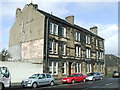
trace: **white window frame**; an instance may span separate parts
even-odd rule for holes
[[[80,41],[81,37],[80,39],[81,33],[79,32],[75,32],[75,39],[76,41]]]
[[[66,44],[64,43],[62,43],[62,48],[63,52],[62,50],[62,55],[66,55]]]
[[[87,73],[90,73],[91,71],[91,64],[87,64]]]
[[[76,57],[81,57],[81,47],[79,46],[77,46],[75,47],[76,51]]]
[[[52,63],[51,66],[51,75],[53,75],[53,68],[54,70],[53,66],[54,62],[50,62]],[[50,71],[50,65],[49,67],[49,73]]]
[[[79,42],[81,38],[80,37],[81,35],[78,31],[78,40]]]
[[[64,27],[62,27],[62,36],[65,37],[66,37],[66,28]]]
[[[99,59],[99,53],[100,52],[96,51],[96,58]]]
[[[54,70],[56,68],[56,72],[55,74],[53,70],[54,75],[57,75],[58,73],[58,62],[54,62],[54,66],[56,63],[56,67],[54,67],[53,65]]]
[[[96,38],[96,47],[98,47],[98,40]]]
[[[49,30],[50,34],[53,34],[53,25],[54,25],[51,21],[50,23]]]
[[[53,34],[56,35],[58,35],[58,25],[56,24],[54,24]],[[55,31],[55,27],[56,25],[56,29]]]
[[[91,50],[90,49],[86,49],[86,58],[91,58]]]
[[[86,34],[86,44],[90,44],[90,36],[87,36]]]

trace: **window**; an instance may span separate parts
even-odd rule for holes
[[[66,74],[66,63],[62,63],[62,74]]]
[[[75,71],[77,74],[77,63],[75,63]]]
[[[98,45],[98,40],[96,38],[96,48]]]
[[[40,74],[39,76],[42,80],[42,78],[46,78],[45,75],[46,74]]]
[[[62,37],[66,37],[66,28],[64,27],[62,27],[62,31],[61,34],[62,32]]]
[[[96,51],[96,58],[99,59],[99,53],[100,52]]]
[[[54,35],[58,35],[58,25],[56,24],[54,24],[54,29],[53,33]]]
[[[50,22],[49,28],[50,32],[50,34],[53,34],[53,23]]]
[[[81,57],[81,47],[80,46],[76,46],[75,49],[76,58],[77,57]]]
[[[90,44],[90,36],[86,36],[86,44]]]
[[[103,48],[103,42],[101,41],[99,41],[99,47],[102,48]]]
[[[75,39],[76,41],[80,41],[80,33],[79,32],[75,32]]]
[[[91,50],[90,49],[86,49],[86,58],[91,58]]]
[[[58,42],[54,42],[54,54],[58,54]]]
[[[58,54],[58,42],[51,40],[49,40],[49,53],[52,54]]]
[[[55,76],[58,72],[58,62],[54,62],[54,74]]]
[[[81,64],[77,63],[75,65],[75,72],[77,73],[81,73]]]
[[[49,65],[49,73],[52,75],[57,75],[58,73],[58,62],[50,62]]]
[[[49,53],[52,54],[53,52],[53,41],[51,39],[49,42]]]
[[[81,64],[79,63],[77,63],[77,73],[81,73]]]
[[[91,71],[91,64],[87,64],[87,73],[90,73]]]
[[[52,65],[53,67],[53,62],[50,62],[49,65],[49,73],[53,75],[53,71],[51,70],[53,70]]]
[[[46,73],[47,78],[51,78],[51,75],[47,74]]]
[[[66,46],[64,42],[63,42],[61,47],[62,49],[62,55],[65,55],[66,53]]]
[[[58,25],[51,22],[50,22],[49,26],[49,30],[50,34],[58,35]]]
[[[104,57],[103,56],[103,52],[100,52],[99,59],[103,59]]]

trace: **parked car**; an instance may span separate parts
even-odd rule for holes
[[[91,72],[93,73],[88,73],[86,79],[86,80],[90,80],[94,81],[98,79],[102,80],[103,78],[103,74],[102,74],[99,72]]]
[[[9,88],[11,85],[11,76],[9,71],[7,67],[0,67],[0,90],[4,89],[5,88]]]
[[[63,84],[64,83],[73,83],[82,81],[85,82],[86,81],[85,77],[86,79],[86,76],[80,73],[71,73],[73,74],[69,75],[61,80]]]
[[[112,75],[113,79],[115,77],[120,77],[120,71],[114,71]]]
[[[23,87],[31,87],[36,88],[41,85],[49,85],[53,86],[54,84],[54,77],[53,79],[52,75],[45,73],[41,74],[33,74],[32,76],[27,79],[22,81],[21,84]]]

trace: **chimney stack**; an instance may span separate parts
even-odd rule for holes
[[[72,14],[71,16],[67,16],[65,19],[66,21],[72,24],[74,24],[74,16]]]
[[[92,27],[90,29],[91,32],[97,35],[98,35],[98,27],[96,26]]]
[[[19,8],[17,8],[16,11],[16,17],[21,13],[21,9]]]

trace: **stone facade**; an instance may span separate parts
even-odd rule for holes
[[[22,11],[20,8],[17,8],[16,13],[16,19],[14,24],[10,31],[10,38],[9,47],[10,53],[12,57],[12,60],[17,60],[31,63],[35,63],[44,67],[38,68],[38,70],[42,70],[42,72],[45,72],[50,73],[56,78],[62,78],[63,76],[71,74],[71,73],[80,72],[86,75],[87,72],[103,72],[104,74],[104,39],[98,36],[97,33],[97,27],[93,27],[88,30],[74,24],[74,16],[69,16],[64,20],[38,9],[38,6],[35,4],[29,3],[31,4],[26,4]]]

